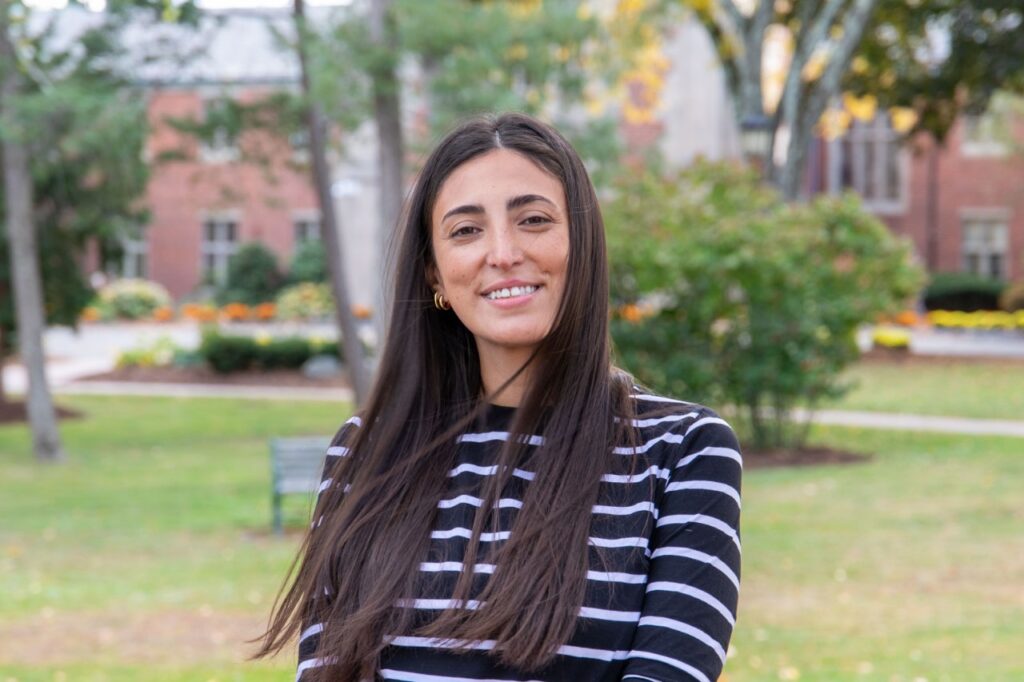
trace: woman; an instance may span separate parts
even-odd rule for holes
[[[296,580],[278,603],[258,657],[278,651],[296,634],[300,639],[298,680],[678,680],[715,680],[722,668],[738,599],[740,454],[731,428],[705,407],[648,395],[611,366],[608,335],[608,276],[602,219],[592,185],[577,154],[554,129],[522,114],[470,120],[445,138],[427,160],[410,201],[398,247],[394,305],[375,389],[362,415],[344,424],[330,446],[312,528],[300,551]]]

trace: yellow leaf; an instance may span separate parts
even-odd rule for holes
[[[866,122],[873,120],[876,114],[878,105],[877,98],[873,95],[868,94],[858,98],[850,93],[843,93],[843,103],[845,108],[855,119]]]
[[[851,69],[854,74],[863,74],[869,69],[869,62],[865,57],[858,55],[851,61]]]
[[[893,129],[897,132],[903,134],[907,133],[916,125],[918,118],[917,112],[910,108],[906,107],[894,107],[889,110],[890,119]]]
[[[805,65],[801,73],[803,80],[809,82],[819,79],[823,74],[828,61],[826,54],[822,52],[817,52],[811,57]]]
[[[852,118],[850,113],[844,110],[830,109],[824,112],[819,122],[819,127],[821,134],[828,142],[837,139],[845,134],[849,128]]]

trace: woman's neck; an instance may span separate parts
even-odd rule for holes
[[[494,393],[528,362],[534,349],[508,349],[478,346],[480,361],[480,373],[484,391],[492,404],[511,407],[519,407],[529,385],[531,368],[527,366],[499,393]]]

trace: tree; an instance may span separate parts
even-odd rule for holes
[[[10,8],[8,0],[0,0],[0,112],[5,121],[2,145],[5,210],[18,330],[19,347],[29,376],[27,411],[33,437],[33,451],[40,461],[59,461],[65,458],[57,426],[56,415],[46,378],[42,339],[44,329],[42,291],[32,213],[33,204],[32,183],[27,136],[17,123],[13,109],[21,95],[22,87],[18,59],[10,32]]]
[[[131,87],[127,75],[139,60],[130,60],[120,40],[121,30],[133,15],[166,16],[169,7],[158,0],[114,0],[104,15],[89,15],[74,42],[56,32],[57,21],[30,21],[33,10],[23,4],[7,0],[0,5],[5,95],[0,102],[4,115],[0,131],[5,151],[5,182],[0,201],[9,224],[8,238],[0,241],[0,361],[14,350],[16,334],[30,377],[30,406],[45,388],[41,335],[43,323],[73,325],[92,295],[81,270],[81,255],[91,241],[110,246],[143,224],[146,213],[137,205],[148,178],[142,152],[146,133],[144,100]],[[55,427],[48,418],[34,419],[30,418],[36,443],[54,443]],[[194,17],[192,4],[173,7],[173,19],[184,21]],[[37,454],[47,457],[48,447],[37,444]],[[31,274],[31,262],[39,262],[38,273]],[[20,159],[23,152],[27,158],[27,175]],[[73,7],[63,11],[87,13]],[[37,286],[22,284],[35,278]],[[36,245],[25,240],[34,237]]]

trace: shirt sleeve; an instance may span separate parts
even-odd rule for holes
[[[347,444],[351,442],[351,437],[361,423],[358,416],[354,416],[345,422],[332,439],[327,449],[316,500],[313,507],[313,518],[310,532],[314,534],[323,520],[321,503],[327,491],[341,483],[334,480],[335,465],[344,457],[349,455]],[[296,682],[301,682],[305,671],[323,665],[322,661],[314,657],[323,624],[312,622],[311,618],[305,617],[299,639]]]
[[[704,409],[695,421],[687,421],[680,426],[681,440],[664,462],[671,467],[658,507],[645,598],[634,641],[621,680],[714,682],[721,672],[736,619],[740,570],[740,539],[739,532],[742,461],[736,436],[730,426],[711,411]]]

